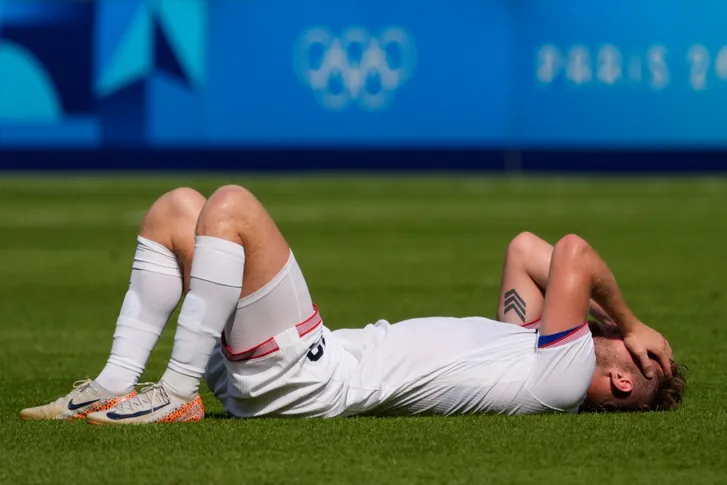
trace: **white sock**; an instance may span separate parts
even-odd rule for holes
[[[203,378],[209,358],[228,320],[235,310],[241,291],[245,260],[243,247],[235,243],[223,239],[206,236],[197,236],[191,274],[190,290],[183,303],[179,318],[170,363],[161,381],[178,396],[190,398],[197,394],[200,380]]]
[[[139,236],[131,274],[129,290],[126,294],[116,325],[111,353],[106,365],[95,381],[105,389],[116,394],[124,394],[130,391],[136,384],[145,367],[147,360],[167,321],[181,298],[183,281],[177,260],[172,252],[161,244]]]

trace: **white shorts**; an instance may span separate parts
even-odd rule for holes
[[[312,304],[307,285],[292,251],[288,262],[278,275],[260,290],[240,300],[233,323],[228,324],[227,333],[235,332],[234,325],[256,325],[259,336],[259,329],[268,329],[272,337],[249,348],[238,345],[237,350],[229,347],[225,334],[214,350],[206,371],[206,381],[216,397],[221,400],[226,412],[237,417],[282,416],[315,417],[337,416],[343,402],[343,385],[334,379],[344,370],[342,364],[352,360],[331,336],[331,332],[324,326],[318,308]]]

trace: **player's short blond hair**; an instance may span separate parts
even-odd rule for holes
[[[588,412],[625,412],[648,411],[668,411],[676,409],[681,403],[686,386],[685,367],[672,361],[671,365],[672,377],[667,377],[661,373],[658,378],[649,380],[639,372],[635,373],[634,388],[641,391],[634,392],[623,398],[615,396],[599,403],[588,399],[582,406],[580,410]]]

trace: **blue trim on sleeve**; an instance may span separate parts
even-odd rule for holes
[[[583,327],[583,323],[581,325],[561,332],[549,335],[544,335],[539,336],[538,341],[538,347],[542,347],[547,346],[555,342],[567,337],[581,329]]]

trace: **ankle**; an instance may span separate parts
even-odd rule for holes
[[[173,394],[185,400],[192,400],[198,395],[199,387],[199,378],[182,374],[175,370],[168,368],[165,372],[160,381],[161,385]]]

